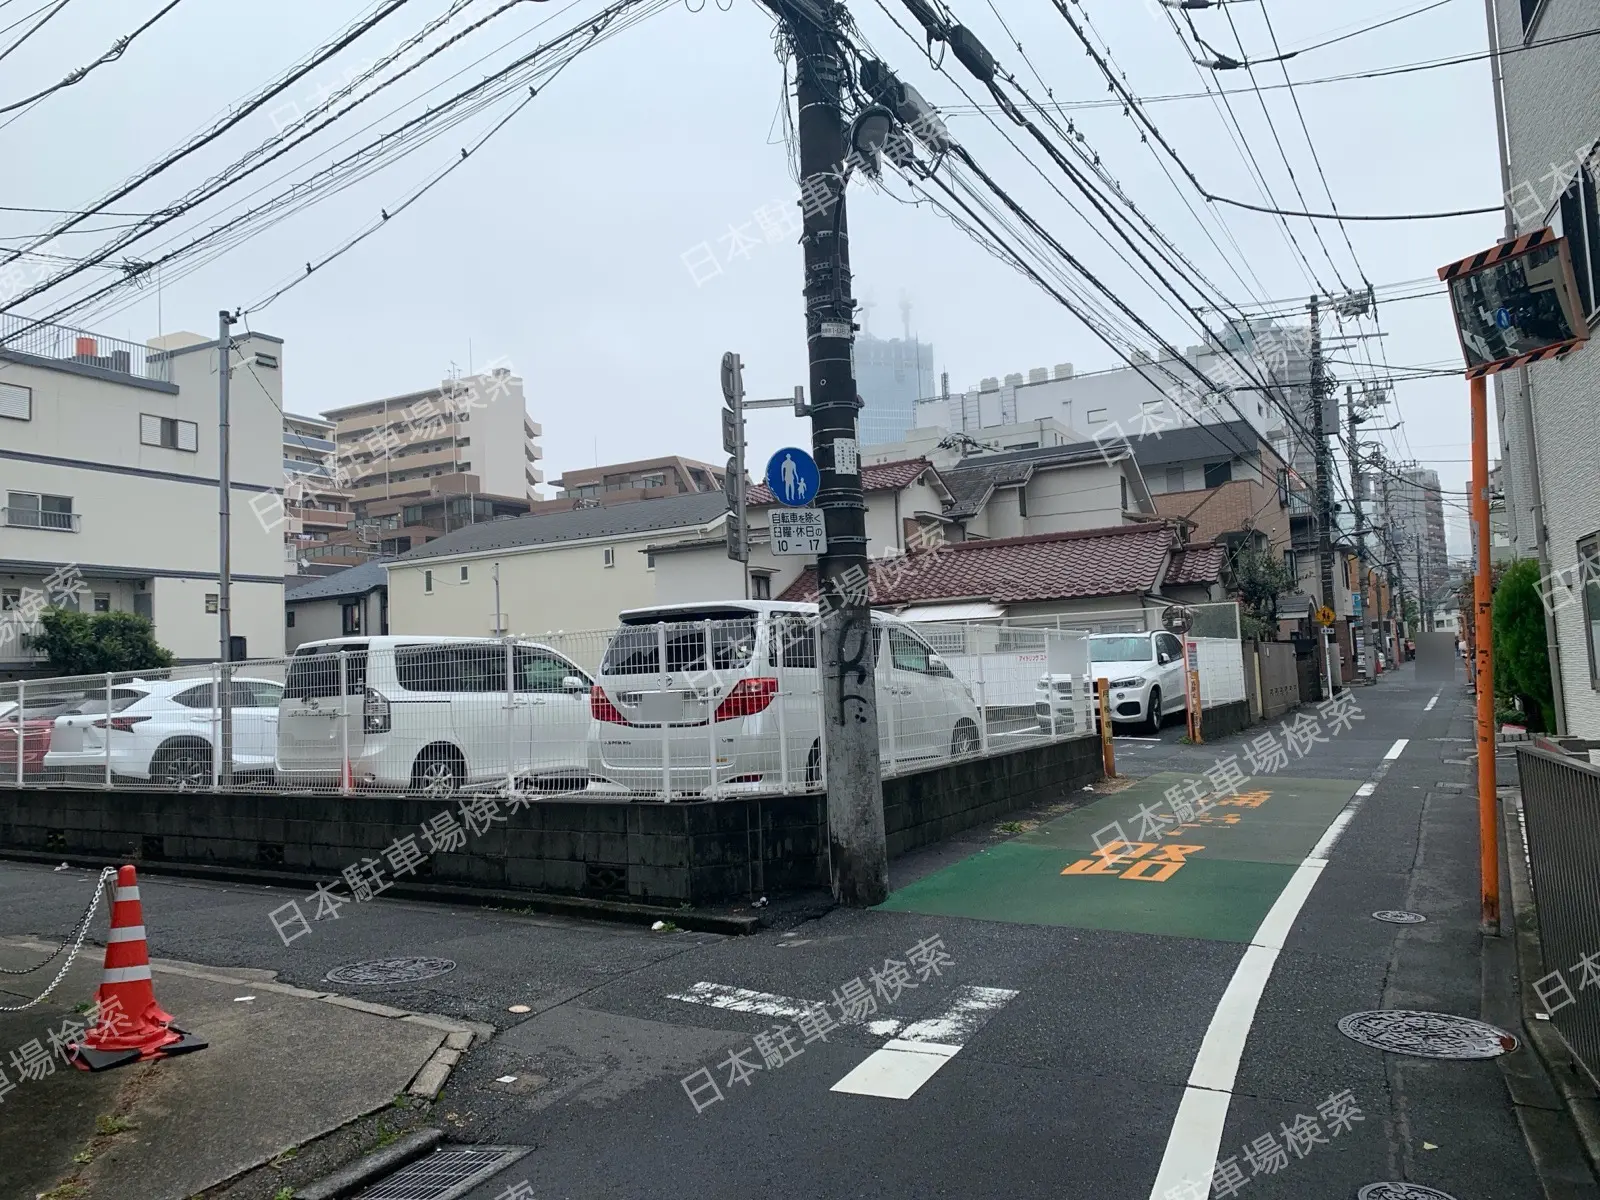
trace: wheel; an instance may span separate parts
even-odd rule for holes
[[[951,744],[951,757],[958,757],[974,753],[978,750],[980,742],[977,726],[970,720],[964,719],[957,723],[952,735]]]
[[[1161,728],[1164,715],[1162,708],[1162,698],[1159,686],[1152,689],[1149,705],[1149,711],[1147,716],[1146,727],[1151,734],[1159,734]]]
[[[163,786],[176,791],[188,791],[209,788],[212,778],[212,750],[208,744],[201,742],[180,742],[161,746],[153,757],[151,767],[152,778]]]
[[[808,787],[815,786],[821,782],[822,774],[822,763],[820,739],[814,742],[808,753],[805,768],[805,782]]]
[[[412,785],[414,790],[429,797],[442,798],[451,796],[459,790],[465,778],[465,765],[458,751],[453,746],[430,746],[420,752],[413,766]]]

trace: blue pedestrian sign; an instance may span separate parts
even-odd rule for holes
[[[1511,323],[1511,318],[1507,308],[1501,307],[1495,312],[1495,322],[1497,327],[1501,329],[1506,329],[1510,327]]]
[[[766,483],[780,504],[790,507],[802,507],[812,503],[820,484],[820,474],[812,455],[801,449],[791,447],[778,450],[769,460],[765,478]]]

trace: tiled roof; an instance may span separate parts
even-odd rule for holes
[[[1226,553],[1224,546],[1212,544],[1191,544],[1174,556],[1165,581],[1167,585],[1189,585],[1208,584],[1220,580]]]
[[[1175,528],[1162,522],[1091,530],[955,543],[896,559],[874,559],[869,572],[870,602],[883,605],[959,600],[986,599],[999,604],[1146,593],[1156,590],[1162,581],[1160,575],[1175,540]],[[810,567],[781,596],[785,601],[816,599],[815,569]]]
[[[387,560],[378,560],[351,567],[332,575],[314,579],[291,588],[286,584],[285,600],[292,603],[317,599],[329,599],[363,595],[387,583]]]
[[[910,485],[924,472],[932,469],[932,465],[925,457],[878,464],[862,466],[862,486],[864,492],[883,491],[898,491]],[[748,489],[746,501],[747,507],[768,506],[777,503],[775,496],[763,483]]]
[[[943,477],[954,498],[953,506],[944,514],[953,518],[972,517],[982,509],[995,487],[1025,483],[1031,476],[1035,465],[1029,462],[963,466],[945,471]]]

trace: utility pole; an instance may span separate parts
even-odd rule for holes
[[[880,772],[874,655],[868,599],[865,515],[857,436],[858,399],[853,372],[854,303],[851,294],[845,192],[846,129],[842,108],[846,77],[839,41],[840,5],[833,0],[766,0],[783,23],[795,58],[805,277],[804,292],[808,343],[813,452],[821,475],[816,505],[823,511],[828,549],[818,559],[822,695],[832,891],[837,902],[864,907],[882,902],[889,892]]]
[[[1331,534],[1332,515],[1329,490],[1330,458],[1325,406],[1328,384],[1324,370],[1320,329],[1319,297],[1313,294],[1309,301],[1310,343],[1310,385],[1313,414],[1317,538],[1322,606],[1333,612],[1335,599]],[[1324,652],[1327,656],[1327,671],[1331,699],[1333,685],[1331,627],[1323,632]]]
[[[219,385],[218,399],[219,443],[218,485],[219,491],[219,589],[218,598],[220,665],[217,702],[220,714],[218,777],[220,787],[231,787],[233,768],[233,735],[231,681],[232,644],[231,623],[231,539],[230,418],[231,326],[234,318],[223,309],[219,314],[218,363]]]
[[[1367,633],[1369,620],[1367,600],[1367,563],[1362,496],[1363,479],[1361,454],[1357,427],[1364,418],[1357,412],[1352,386],[1347,385],[1346,400],[1351,488],[1357,550],[1359,589],[1361,597],[1359,619],[1361,632]],[[1375,650],[1370,646],[1371,638],[1366,636],[1367,647],[1352,647],[1358,664],[1369,680],[1375,678]]]

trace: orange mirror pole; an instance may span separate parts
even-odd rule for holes
[[[1478,810],[1480,843],[1481,903],[1481,928],[1484,933],[1498,934],[1500,928],[1499,859],[1496,778],[1490,570],[1490,540],[1488,504],[1487,380],[1481,375],[1470,380],[1472,481],[1471,518],[1475,548],[1474,603],[1474,645],[1476,664],[1476,722]]]

